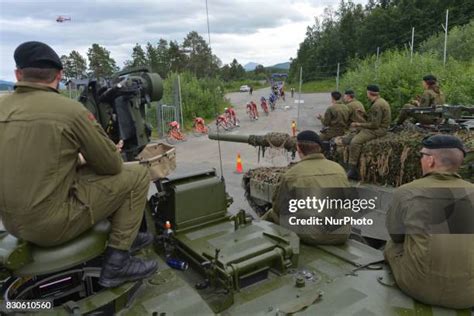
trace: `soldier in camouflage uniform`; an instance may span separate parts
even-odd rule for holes
[[[361,123],[365,123],[366,121],[366,112],[364,107],[362,103],[355,98],[355,92],[352,90],[346,90],[344,96],[343,100],[344,102],[347,106],[349,110],[349,125],[354,122]]]
[[[371,101],[371,105],[367,115],[367,120],[365,123],[351,122],[351,127],[360,129],[355,135],[351,134],[344,138],[343,143],[349,144],[349,166],[350,168],[347,175],[349,179],[355,180],[359,180],[358,164],[363,144],[373,139],[385,136],[391,121],[391,110],[389,104],[384,99],[379,96],[379,87],[376,85],[369,85],[367,88],[367,98]]]
[[[38,42],[25,42],[15,50],[14,57],[17,66],[15,92],[0,99],[0,187],[0,214],[5,228],[14,236],[44,247],[57,245],[67,242],[89,229],[96,223],[107,218],[111,220],[111,231],[99,283],[106,287],[114,287],[124,282],[139,279],[153,274],[157,268],[157,262],[153,260],[143,260],[131,256],[130,251],[136,251],[152,243],[154,235],[138,232],[143,216],[149,184],[147,170],[140,166],[124,166],[120,153],[90,112],[79,103],[60,95],[57,88],[62,76],[62,64],[57,54],[48,45]]]
[[[326,127],[321,130],[321,134],[320,138],[324,141],[328,141],[335,137],[344,135],[345,132],[348,127],[349,117],[349,111],[346,105],[342,102],[341,97],[341,93],[337,91],[331,92],[331,100],[332,104],[328,107],[323,117],[320,113],[317,117],[322,123]]]
[[[463,161],[465,153],[462,142],[456,136],[446,135],[434,135],[422,141],[423,147],[420,152],[423,177],[398,188],[395,192],[387,213],[386,225],[391,237],[385,248],[385,256],[392,269],[395,280],[402,291],[423,303],[430,305],[437,305],[454,309],[471,308],[474,304],[474,184],[462,180],[457,172]]]
[[[414,113],[412,114],[407,110],[418,107],[433,108],[439,105],[443,105],[445,103],[445,99],[437,83],[437,78],[432,75],[427,75],[423,77],[423,85],[424,91],[420,99],[411,100],[410,103],[404,105],[400,112],[399,117],[397,121],[397,125],[401,125],[408,117],[414,118],[415,122],[418,122],[422,124],[434,124],[438,122],[438,119],[426,114],[418,113]]]
[[[344,244],[350,235],[350,225],[336,227],[329,225],[311,225],[308,227],[301,227],[289,226],[288,219],[289,199],[304,199],[319,189],[336,188],[335,192],[339,192],[337,189],[349,187],[349,183],[346,177],[344,169],[338,164],[325,158],[322,153],[321,140],[315,132],[307,130],[300,132],[297,136],[297,150],[301,160],[282,175],[277,188],[274,193],[272,201],[272,209],[268,213],[264,215],[263,219],[268,218],[274,222],[293,230],[297,233],[303,242],[314,245],[325,244]],[[307,218],[313,216],[327,216],[332,215],[341,217],[341,213],[336,214],[332,213],[328,210],[318,213],[311,210],[301,211],[297,213],[298,218]]]

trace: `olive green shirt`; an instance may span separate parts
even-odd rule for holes
[[[304,199],[308,196],[298,196],[298,191],[303,193],[306,189],[310,189],[306,192],[311,192],[311,189],[324,188],[346,188],[350,186],[345,172],[342,166],[332,161],[325,158],[323,154],[319,153],[306,156],[299,162],[290,168],[285,174],[281,176],[280,182],[273,196],[272,204],[274,220],[284,226],[291,229],[293,227],[288,227],[288,223],[282,223],[283,219],[283,214],[288,214],[289,199]],[[314,244],[340,244],[346,241],[350,232],[350,225],[340,227],[330,233],[322,226],[311,225],[306,232],[295,230],[303,241]],[[297,213],[298,218],[306,218],[310,216],[318,216],[317,213],[312,211],[307,214]],[[322,216],[331,215],[322,212],[318,215]]]
[[[441,305],[450,304],[460,307],[465,306],[474,306],[474,185],[461,179],[459,175],[454,173],[430,173],[422,178],[399,187],[396,191],[387,213],[386,225],[392,239],[386,247],[386,257],[393,261],[395,276],[400,282],[405,283],[408,290],[417,287],[420,294],[431,292],[429,300],[447,300]],[[399,254],[393,253],[395,244],[403,245]]]
[[[366,113],[365,109],[363,105],[359,100],[353,99],[352,101],[346,104],[349,110],[349,124],[353,122],[362,123],[366,122]]]
[[[43,85],[27,82],[17,82],[14,93],[0,98],[0,214],[7,212],[14,214],[28,214],[52,208],[60,208],[67,199],[77,175],[78,159],[79,152],[83,155],[89,167],[96,173],[102,175],[112,175],[120,173],[122,166],[122,160],[119,152],[90,112],[85,109],[80,103],[60,95],[57,90]]]
[[[443,94],[439,90],[439,88],[435,88],[438,92],[438,94],[435,90],[431,89],[425,89],[421,97],[419,105],[421,107],[433,107],[437,105],[442,105],[445,103],[445,99]]]
[[[348,128],[349,118],[349,110],[343,102],[339,100],[333,104],[328,107],[324,115],[321,119],[322,124],[327,127],[342,129]]]
[[[371,103],[371,106],[367,114],[367,121],[364,123],[359,123],[361,128],[374,129],[386,129],[390,126],[391,120],[391,111],[390,106],[387,101],[379,97]]]

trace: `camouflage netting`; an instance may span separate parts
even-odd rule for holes
[[[285,133],[271,132],[264,135],[249,135],[249,144],[254,146],[271,147],[275,147],[279,148],[284,147],[288,151],[295,151],[296,147],[296,138],[289,135]]]
[[[253,198],[250,195],[250,179],[256,180],[262,183],[262,185],[267,184],[275,185],[279,183],[280,177],[287,171],[289,167],[258,167],[260,168],[251,169],[243,175],[242,185],[245,191],[245,196],[253,210],[259,215],[263,215],[270,206],[270,203]]]
[[[427,133],[408,131],[403,131],[399,133],[389,133],[384,137],[369,142],[363,146],[362,153],[359,163],[359,170],[363,182],[382,185],[399,186],[421,177],[421,167],[418,153],[421,148],[421,140],[428,135]],[[465,147],[474,152],[474,132],[460,131],[453,134],[463,140]],[[349,147],[339,147],[334,156],[334,160],[342,164],[348,163]],[[472,181],[470,173],[465,166],[462,171],[463,178]]]
[[[362,153],[359,164],[363,182],[380,185],[398,186],[412,181],[421,177],[421,167],[418,153],[421,148],[421,140],[429,134],[414,130],[395,133],[389,133],[385,137],[371,141],[363,146]],[[266,184],[277,185],[281,176],[288,170],[289,167],[263,167],[252,169],[244,174],[242,184],[245,191],[245,195],[250,205],[260,216],[271,206],[269,202],[250,197],[250,179],[258,180],[262,186]],[[460,173],[463,178],[474,183],[474,170],[467,167],[474,162],[474,131],[461,131],[453,134],[462,139],[469,152]],[[332,159],[343,165],[347,164],[349,150],[348,146],[339,146],[333,155]],[[275,146],[286,144],[292,139],[288,134],[272,133],[277,135],[271,136]],[[266,136],[256,136],[248,141],[253,145],[262,146],[268,146]],[[280,138],[280,142],[275,141]]]

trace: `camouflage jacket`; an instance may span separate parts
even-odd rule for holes
[[[122,167],[122,159],[117,149],[90,112],[86,110],[82,104],[60,95],[57,90],[43,85],[27,82],[17,82],[14,93],[0,98],[0,182],[0,214],[7,212],[14,214],[27,214],[53,208],[59,208],[67,199],[77,175],[78,159],[79,152],[83,155],[91,169],[98,174],[109,175],[118,174]]]
[[[373,101],[369,110],[367,114],[367,121],[364,123],[359,123],[361,128],[374,129],[386,129],[390,126],[391,120],[391,111],[390,106],[387,101],[380,97]]]
[[[363,123],[366,122],[366,112],[364,107],[361,102],[355,99],[352,100],[352,101],[346,104],[349,110],[349,124],[353,122]]]
[[[433,107],[437,105],[441,105],[445,103],[445,99],[443,94],[442,93],[439,89],[440,88],[435,87],[434,89],[428,89],[424,90],[423,94],[421,97],[419,105],[421,107]]]
[[[306,199],[311,192],[315,192],[320,188],[346,188],[350,186],[343,167],[336,163],[325,158],[323,154],[319,153],[306,156],[299,162],[290,168],[286,173],[281,176],[279,184],[274,193],[272,201],[273,213],[274,221],[279,224],[290,229],[295,227],[288,227],[289,203],[290,199]],[[340,227],[328,234],[327,229],[323,226],[312,225],[306,229],[309,231],[299,230],[295,231],[300,237],[304,241],[311,244],[340,244],[346,241],[350,232],[350,225]],[[323,212],[319,214],[315,211],[297,212],[298,218],[307,218],[313,216],[323,216],[330,215]]]
[[[349,119],[349,110],[345,104],[341,101],[337,101],[328,107],[325,113],[323,118],[321,118],[321,121],[324,126],[332,128],[344,129],[348,127]]]

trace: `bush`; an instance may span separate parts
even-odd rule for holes
[[[224,98],[223,82],[214,78],[205,78],[199,79],[194,75],[188,72],[180,73],[181,92],[183,111],[184,126],[191,126],[195,116],[203,117],[207,120],[214,120],[217,113],[221,113],[225,107],[229,104]],[[174,105],[175,95],[179,92],[175,88],[175,84],[178,74],[172,73],[164,82],[164,90],[162,104]],[[153,103],[151,107],[147,112],[147,120],[155,129],[158,125],[156,111],[157,103]]]
[[[377,66],[375,56],[359,61],[353,62],[353,66],[344,76],[341,82],[341,91],[347,88],[353,88],[359,100],[365,104],[369,103],[366,96],[366,85],[374,83],[380,85],[381,96],[389,102],[393,113],[397,113],[402,106],[417,95],[421,95],[423,91],[422,84],[422,77],[427,74],[432,74],[436,76],[448,104],[474,104],[474,87],[472,83],[474,79],[474,65],[450,59],[445,67],[438,57],[432,53],[414,54],[412,62],[410,64],[410,53],[405,51],[390,51],[381,55]]]

